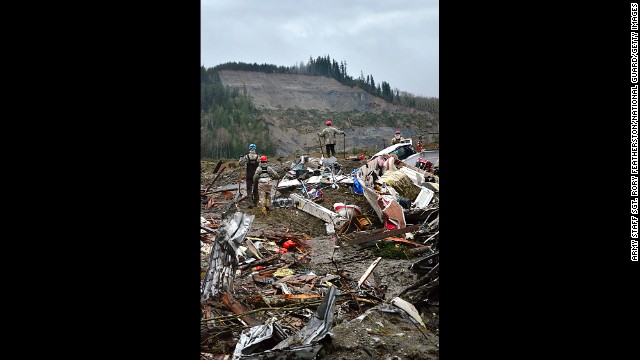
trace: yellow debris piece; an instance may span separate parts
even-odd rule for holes
[[[283,268],[278,270],[273,273],[273,276],[280,277],[290,276],[294,274],[294,272],[292,269],[284,268]]]

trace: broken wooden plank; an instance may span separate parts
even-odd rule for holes
[[[205,226],[201,226],[200,228],[210,233],[215,233],[213,234],[217,233],[217,230],[215,230],[211,228]]]
[[[259,322],[249,315],[240,315],[249,311],[243,305],[236,301],[227,289],[222,295],[222,299],[225,304],[229,307],[234,314],[239,315],[240,319],[241,319],[250,326],[254,326],[260,324]]]
[[[353,297],[358,301],[363,302],[375,305],[378,303],[371,300],[363,298],[357,297]]]
[[[382,239],[393,236],[401,235],[410,232],[417,231],[422,225],[418,224],[398,229],[396,229],[372,234],[368,233],[360,235],[354,236],[350,243],[354,244],[358,244],[373,240],[377,240]]]
[[[222,164],[222,160],[219,160],[216,165],[213,171],[212,172],[213,174],[217,173],[219,169]]]
[[[279,254],[275,254],[275,255],[268,257],[264,259],[245,264],[238,267],[239,270],[245,270],[249,268],[254,266],[266,264],[274,260],[279,259],[281,255]]]
[[[246,239],[260,241],[268,241],[268,239],[266,238],[251,237],[247,236]]]
[[[388,241],[394,241],[392,242],[407,244],[412,246],[415,248],[423,247],[424,245],[402,238],[394,237],[389,237],[384,239]]]
[[[206,189],[204,193],[206,194],[210,189],[215,182],[219,177],[226,169],[226,167],[224,167],[216,176],[209,185]]]
[[[287,299],[303,299],[320,298],[320,295],[316,294],[284,294],[283,293],[282,298]]]
[[[371,273],[379,263],[381,261],[382,257],[378,257],[370,266],[361,277],[358,281],[358,289],[364,283]]]

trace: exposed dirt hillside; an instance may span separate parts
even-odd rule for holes
[[[377,97],[371,95],[359,88],[346,86],[333,79],[322,76],[316,76],[289,74],[270,74],[259,72],[221,70],[219,74],[221,80],[224,85],[247,91],[251,96],[256,107],[265,109],[290,108],[297,108],[307,110],[333,111],[335,112],[356,110],[362,112],[371,112],[380,113],[385,110],[392,113],[415,114],[420,114],[425,112],[410,108],[391,104]]]
[[[324,128],[327,119],[331,119],[335,127],[346,132],[345,138],[339,137],[336,146],[337,151],[344,152],[348,155],[366,152],[374,152],[388,145],[396,130],[400,130],[405,137],[411,137],[416,141],[419,135],[423,135],[423,142],[430,142],[438,139],[425,133],[439,131],[439,122],[435,115],[431,113],[389,103],[358,88],[343,85],[334,79],[318,76],[283,74],[269,74],[258,72],[224,70],[219,72],[220,78],[224,85],[246,91],[252,97],[254,104],[261,114],[260,119],[268,124],[271,137],[276,140],[276,156],[288,156],[298,154],[307,154],[313,151],[320,151],[320,141],[317,134]],[[367,119],[374,113],[379,121],[372,125]]]

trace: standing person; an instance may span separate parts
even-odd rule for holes
[[[260,178],[265,178],[271,176],[274,178],[278,178],[279,174],[270,166],[267,164],[268,160],[266,156],[264,155],[260,157],[260,164],[255,171],[253,178],[253,189],[252,194],[253,206],[250,205],[250,207],[257,206],[259,201],[259,196],[258,187]]]
[[[259,165],[259,157],[256,152],[256,144],[249,144],[249,153],[242,156],[239,160],[239,165],[244,167],[246,163],[245,175],[247,196],[248,198],[252,198],[253,186],[253,176],[255,172]]]
[[[391,141],[391,145],[394,145],[399,143],[403,141],[405,139],[401,136],[401,132],[398,130],[396,130],[395,135],[392,139]]]
[[[416,148],[417,152],[421,152],[422,150],[422,136],[419,136],[418,139],[416,146]]]
[[[327,120],[326,125],[327,127],[320,132],[318,135],[325,139],[325,143],[326,151],[328,157],[334,156],[335,154],[336,134],[340,134],[344,135],[346,133],[332,126],[332,122]]]

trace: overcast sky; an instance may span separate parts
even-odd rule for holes
[[[310,56],[314,59],[328,55],[338,62],[347,61],[347,74],[357,79],[362,71],[365,77],[372,74],[377,85],[385,80],[391,87],[420,96],[439,97],[439,0],[205,0],[201,0],[201,64],[208,68],[228,62],[238,62],[292,66],[302,61],[306,64]]]

